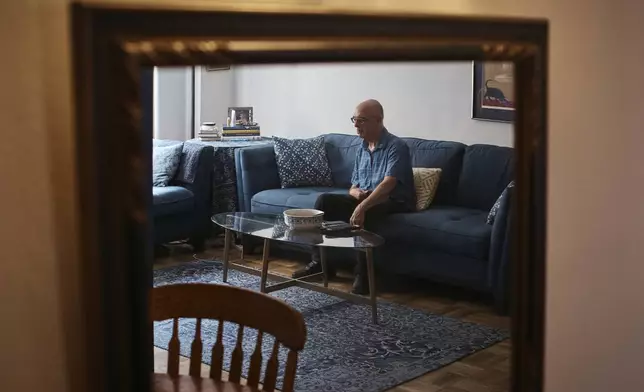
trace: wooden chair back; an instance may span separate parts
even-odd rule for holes
[[[180,347],[178,333],[178,318],[196,318],[195,334],[191,347],[189,374],[195,377],[201,377],[202,342],[201,335],[201,319],[219,320],[216,342],[212,348],[210,378],[221,381],[224,352],[223,339],[223,331],[224,321],[233,322],[239,325],[236,343],[232,353],[228,382],[240,383],[244,353],[242,349],[244,326],[258,330],[256,345],[251,356],[247,381],[248,386],[258,388],[262,363],[262,340],[265,333],[273,336],[275,340],[265,371],[262,390],[270,392],[275,390],[278,367],[278,352],[280,344],[289,349],[286,364],[282,391],[287,392],[293,391],[298,355],[303,348],[306,340],[306,328],[302,315],[288,304],[265,294],[231,286],[214,284],[179,284],[162,286],[152,289],[150,311],[152,322],[173,319],[173,329],[168,351],[168,374],[174,377],[178,376]]]

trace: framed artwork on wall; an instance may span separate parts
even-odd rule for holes
[[[505,62],[473,62],[473,91],[472,114],[472,119],[505,122],[513,122],[515,114],[515,102],[514,97],[515,91],[513,70],[513,64]]]
[[[206,65],[205,68],[207,72],[216,71],[230,70],[230,66],[224,66],[210,65]]]

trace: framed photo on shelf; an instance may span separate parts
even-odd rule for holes
[[[231,120],[232,126],[241,125],[249,125],[253,124],[253,107],[228,107],[228,116]]]
[[[512,63],[502,62],[473,62],[473,82],[472,115],[473,119],[504,122],[513,122],[515,117],[515,101],[514,96],[515,92],[513,71],[514,67]]]

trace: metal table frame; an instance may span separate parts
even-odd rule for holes
[[[230,268],[261,277],[260,290],[263,293],[269,293],[291,287],[300,287],[344,299],[351,302],[359,304],[370,305],[372,312],[372,320],[374,324],[378,324],[377,311],[377,303],[375,273],[373,258],[373,247],[361,248],[353,248],[359,252],[365,252],[370,296],[366,297],[334,289],[328,287],[326,248],[325,246],[317,246],[320,250],[320,256],[323,272],[309,275],[298,279],[290,278],[284,276],[271,273],[268,271],[270,247],[270,239],[263,238],[262,268],[261,271],[242,265],[230,262],[230,253],[232,233],[237,231],[225,227],[224,250],[224,255],[223,282],[227,284],[228,274],[228,269]],[[320,275],[323,277],[323,285],[312,283],[307,281]],[[267,281],[269,277],[279,283],[267,286]],[[243,252],[241,258],[243,261]]]

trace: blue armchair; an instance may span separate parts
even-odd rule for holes
[[[168,186],[164,187],[153,187],[152,194],[153,237],[155,245],[183,239],[188,239],[195,249],[199,250],[203,249],[205,239],[209,236],[211,227],[211,207],[213,155],[213,147],[189,142],[184,142],[183,150],[179,170]],[[164,146],[176,144],[182,142],[170,140],[158,140],[154,139],[153,146]]]

